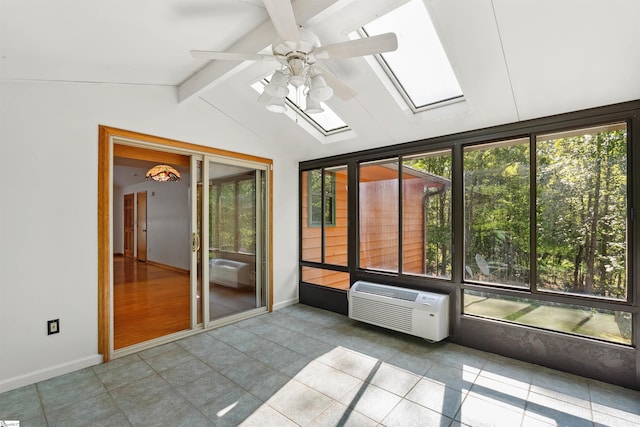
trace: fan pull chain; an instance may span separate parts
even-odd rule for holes
[[[302,89],[302,87],[297,87],[296,90],[296,104],[300,110],[302,110],[300,102],[300,93]],[[297,125],[298,123],[299,115],[296,111],[295,117],[295,121]]]

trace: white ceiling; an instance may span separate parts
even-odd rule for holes
[[[276,35],[261,0],[0,0],[0,80],[61,81],[176,86],[176,103],[206,103],[272,143],[289,144],[303,159],[392,144],[640,98],[640,24],[640,0],[424,0],[464,92],[466,101],[417,114],[412,113],[400,102],[392,87],[383,81],[371,58],[357,58],[324,63],[333,72],[358,92],[358,97],[346,102],[334,97],[328,103],[354,131],[347,139],[314,137],[288,117],[268,112],[256,102],[257,94],[249,85],[273,70],[273,63],[242,63],[193,59],[188,50],[231,50],[255,53],[269,46]],[[298,22],[316,33],[324,44],[348,40],[348,33],[405,0],[297,0],[292,3]]]

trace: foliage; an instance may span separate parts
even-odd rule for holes
[[[505,285],[530,287],[530,254],[535,250],[537,289],[624,299],[626,295],[626,248],[627,146],[626,129],[583,131],[538,140],[535,144],[535,188],[531,188],[529,140],[513,141],[464,149],[465,252],[468,277]],[[530,242],[531,200],[535,200],[535,242]],[[482,267],[477,255],[488,262]]]
[[[537,244],[538,288],[617,298],[626,298],[626,219],[627,211],[626,130],[614,130],[538,141],[536,154],[537,162]]]
[[[404,166],[429,174],[424,180],[425,184],[424,206],[425,228],[425,253],[426,267],[425,274],[438,277],[451,277],[452,264],[451,237],[451,177],[452,159],[449,151],[445,154],[431,155],[411,159],[404,162]],[[428,179],[429,175],[439,178]]]
[[[529,173],[529,147],[527,142],[510,143],[479,149],[474,147],[465,151],[464,159],[465,229],[465,261],[467,274],[471,273],[472,277],[487,281],[497,281],[516,286],[526,286],[528,281],[530,236],[529,205],[530,196]]]
[[[212,182],[210,186],[209,209],[210,247],[225,251],[251,253],[255,253],[256,241],[255,237],[256,229],[255,204],[256,196],[255,179],[245,177],[219,182]]]

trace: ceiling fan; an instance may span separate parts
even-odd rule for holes
[[[322,46],[318,37],[312,32],[297,25],[290,0],[263,0],[265,6],[279,38],[272,44],[272,54],[258,54],[193,50],[189,51],[193,57],[220,60],[251,61],[279,61],[282,67],[274,72],[264,90],[269,99],[266,106],[268,110],[275,112],[286,112],[285,99],[289,93],[288,84],[297,89],[301,88],[306,100],[306,113],[318,113],[324,111],[319,103],[330,99],[334,94],[347,101],[356,95],[355,91],[326,69],[318,65],[317,61],[342,59],[382,53],[396,50],[398,46],[396,34],[390,33]]]

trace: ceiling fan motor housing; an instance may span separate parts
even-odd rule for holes
[[[283,57],[287,57],[292,54],[300,55],[306,57],[315,49],[319,48],[321,45],[319,38],[312,32],[302,27],[298,27],[300,37],[300,41],[291,41],[278,39],[273,42],[272,47],[272,51],[275,56]]]
[[[276,40],[272,45],[272,50],[274,55],[282,58],[282,62],[286,63],[290,72],[289,83],[296,88],[303,86],[308,77],[307,74],[307,65],[316,62],[310,54],[321,45],[319,38],[312,32],[300,26],[298,30],[300,37],[299,41]]]

